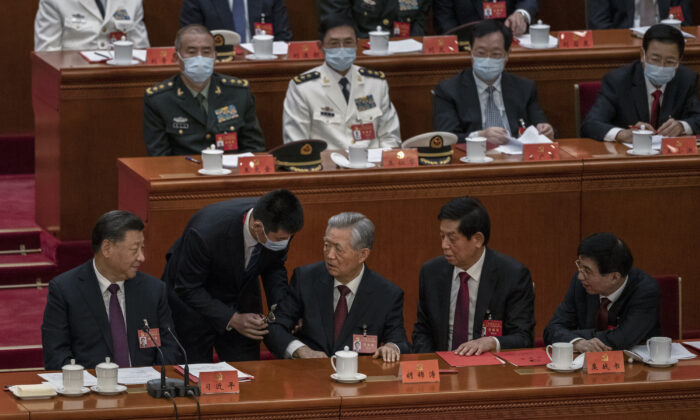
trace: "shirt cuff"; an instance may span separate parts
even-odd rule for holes
[[[689,124],[685,121],[679,121],[682,125],[684,130],[684,134],[687,135],[691,135],[693,134],[692,129]]]
[[[570,344],[573,344],[578,341],[583,340],[583,338],[579,337],[575,338],[570,341]]]
[[[479,135],[479,130],[475,131],[474,131],[470,133],[469,133],[468,137],[471,138],[478,137]]]
[[[500,342],[497,337],[493,336],[492,337],[496,343],[496,352],[500,352],[501,351],[501,347]]]
[[[622,128],[615,127],[615,128],[610,129],[605,135],[603,140],[609,142],[611,142],[616,141],[616,137],[619,132],[622,131]]]
[[[524,9],[516,9],[516,12],[518,12],[522,14],[525,18],[529,26],[531,23],[531,17],[529,13],[529,12]]]
[[[287,347],[285,353],[285,357],[289,358],[293,358],[293,356],[294,352],[305,345],[304,343],[298,340],[293,340]]]

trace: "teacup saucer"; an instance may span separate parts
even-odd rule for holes
[[[470,158],[469,156],[465,156],[461,158],[460,157],[460,161],[466,163],[485,163],[492,162],[494,159],[491,157],[486,156],[479,158]]]
[[[661,362],[657,362],[649,360],[650,361],[645,361],[645,364],[649,365],[649,366],[661,368],[665,367],[669,367],[675,365],[678,361],[678,359],[674,358],[670,358],[669,360]]]
[[[111,65],[118,66],[122,66],[135,65],[140,63],[141,62],[137,60],[132,58],[132,59],[130,62],[126,63],[122,63],[116,62],[116,60],[115,59],[111,59],[106,61],[106,64]]]
[[[360,373],[356,373],[354,378],[342,378],[337,375],[337,373],[334,373],[330,375],[333,380],[337,382],[344,383],[358,383],[365,380],[368,377],[364,374]]]
[[[575,366],[572,362],[571,366],[567,368],[563,368],[557,367],[552,363],[547,363],[546,367],[553,371],[561,373],[567,373],[574,372],[581,369],[583,367],[581,366]]]
[[[262,55],[250,54],[245,55],[246,59],[255,60],[276,60],[278,57],[274,55]]]
[[[231,173],[230,169],[223,168],[220,170],[207,170],[202,168],[198,170],[198,173],[204,175],[209,175],[213,176],[218,175],[227,175]]]
[[[375,56],[384,56],[391,55],[391,54],[388,50],[384,51],[374,51],[370,49],[366,50],[364,50],[362,51],[364,55]]]
[[[71,391],[69,392],[65,390],[63,386],[56,388],[56,392],[64,396],[70,396],[68,397],[77,396],[81,396],[87,394],[91,390],[87,387],[81,387],[79,391]]]
[[[631,150],[627,150],[627,154],[637,156],[649,156],[656,155],[660,153],[660,150],[651,150],[651,152],[643,153],[638,152],[633,149],[629,149]]]
[[[117,384],[115,388],[111,390],[102,390],[99,385],[97,385],[90,387],[92,391],[102,395],[115,395],[123,392],[127,390],[127,387],[123,385],[119,384]]]

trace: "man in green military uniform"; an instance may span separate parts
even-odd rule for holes
[[[340,14],[351,17],[356,23],[359,38],[368,38],[368,32],[376,30],[377,26],[390,31],[393,36],[424,36],[425,21],[433,1],[426,0],[319,0],[318,6],[319,14],[319,21],[323,21],[327,16]]]
[[[204,26],[193,24],[180,29],[174,42],[181,73],[146,90],[144,98],[144,138],[148,155],[154,156],[167,155],[197,154],[214,143],[226,152],[255,152],[264,150],[264,138],[256,115],[254,98],[248,86],[248,81],[213,72],[215,53],[214,38]]]

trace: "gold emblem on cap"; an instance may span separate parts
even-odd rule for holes
[[[397,159],[404,159],[405,157],[405,153],[402,151],[398,151],[396,155]]]
[[[310,143],[306,143],[300,150],[300,154],[303,155],[309,155],[312,153],[313,149],[313,148]]]
[[[225,42],[223,35],[219,34],[218,34],[214,36],[215,47],[216,46],[223,46]]]
[[[441,136],[435,135],[437,136],[433,136],[430,141],[430,147],[433,148],[439,148],[443,147],[443,140]]]
[[[382,23],[384,24],[382,25],[387,25],[389,24],[389,20],[388,19],[384,19]]]

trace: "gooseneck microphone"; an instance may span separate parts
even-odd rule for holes
[[[160,354],[161,360],[161,375],[160,379],[154,379],[147,382],[147,391],[150,396],[154,398],[162,398],[171,399],[177,395],[176,390],[178,383],[181,385],[182,381],[170,378],[166,378],[165,365],[165,359],[161,348],[151,334],[149,325],[147,319],[142,320],[144,324],[143,326],[144,330],[149,337]]]
[[[186,350],[185,349],[171,329],[170,327],[167,327],[167,330],[173,338],[179,347],[183,354],[185,359],[184,364],[184,393],[181,395],[185,396],[189,395],[189,391],[191,391],[193,395],[198,396],[201,392],[199,385],[189,385],[189,367]]]

